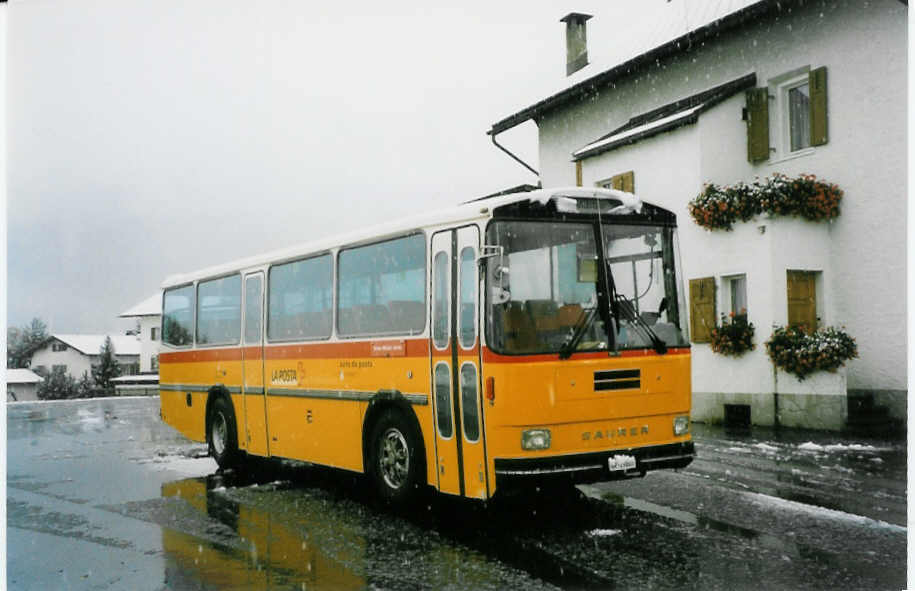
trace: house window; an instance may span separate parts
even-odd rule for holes
[[[63,343],[56,342],[52,344],[52,351],[57,352],[62,352],[67,350],[67,345]]]
[[[66,373],[67,371],[67,365],[63,364],[54,364],[56,365],[52,365],[52,372],[59,372]]]
[[[794,152],[811,146],[810,139],[810,90],[808,81],[806,79],[800,83],[785,88],[787,108],[787,121],[788,125],[787,134],[789,139],[790,151]]]
[[[157,341],[158,339],[158,335],[159,327],[151,327],[150,332],[150,337],[151,341]]]
[[[747,124],[748,158],[750,162],[757,163],[769,160],[771,155],[778,159],[806,153],[810,148],[826,144],[828,140],[826,68],[822,67],[813,70],[803,67],[768,80],[768,86],[748,90],[745,117]]]
[[[722,277],[722,282],[724,289],[725,304],[730,314],[734,316],[747,315],[747,282],[745,274]]]
[[[159,368],[159,356],[154,354],[151,358],[151,370],[154,371],[158,372]]]

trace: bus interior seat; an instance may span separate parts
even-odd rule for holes
[[[423,302],[404,300],[391,300],[387,305],[392,326],[398,330],[422,327],[425,320],[425,307]]]
[[[528,351],[533,349],[536,344],[536,334],[530,317],[526,312],[523,302],[511,301],[505,307],[502,318],[503,322],[503,331],[506,341],[506,346],[515,351]]]
[[[583,311],[582,306],[576,303],[577,304],[566,304],[560,307],[558,311],[558,324],[560,329],[564,330],[572,328],[577,323],[581,316]]]

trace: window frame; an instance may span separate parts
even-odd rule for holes
[[[244,282],[240,271],[233,272],[206,278],[195,281],[194,329],[193,333],[194,339],[194,346],[198,348],[208,348],[234,346],[240,346],[242,337],[242,309],[244,290]],[[201,343],[199,340],[199,320],[200,312],[199,308],[201,299],[199,292],[201,284],[233,277],[234,276],[239,276],[239,313],[238,317],[239,321],[239,326],[238,339],[234,341],[229,341],[214,343]]]
[[[431,300],[431,338],[434,348],[438,351],[446,351],[450,344],[452,330],[451,326],[452,290],[451,282],[452,272],[452,255],[443,249],[434,254],[431,267],[431,283],[432,287]],[[445,261],[443,277],[443,290],[436,289],[435,281],[441,275],[436,275],[436,265],[441,255]],[[436,320],[439,310],[444,317],[444,334],[440,335],[436,333]],[[439,302],[436,297],[443,297],[442,306],[436,306]],[[439,336],[443,337],[441,342]]]
[[[748,315],[749,311],[749,302],[748,277],[746,273],[731,273],[726,275],[721,275],[721,299],[719,307],[722,310],[726,310],[734,316],[744,315]],[[734,308],[735,287],[735,283],[743,279],[744,297],[745,301],[744,312],[742,313]]]
[[[461,399],[461,426],[464,439],[467,443],[474,444],[478,443],[482,436],[481,411],[479,406],[480,396],[480,373],[475,362],[469,361],[464,361],[460,366],[458,378]],[[465,396],[464,369],[470,367],[473,371],[473,382],[474,394],[471,406],[466,404],[468,401]],[[472,439],[468,436],[467,429],[467,408],[473,408],[476,421],[476,438]]]
[[[334,304],[333,333],[337,339],[355,340],[373,338],[407,337],[418,338],[426,334],[430,321],[429,301],[430,291],[431,265],[428,259],[429,253],[429,237],[424,230],[415,230],[378,240],[374,240],[348,245],[337,250],[335,256],[334,271],[333,300]],[[422,258],[424,275],[422,303],[423,315],[423,325],[419,330],[415,331],[370,332],[354,334],[341,334],[339,329],[340,272],[340,256],[346,252],[408,238],[421,235],[423,246]]]
[[[196,302],[197,298],[196,282],[192,281],[165,288],[163,291],[162,304],[162,310],[160,324],[160,343],[171,348],[178,349],[190,349],[196,347],[196,340],[197,306]],[[191,286],[194,300],[190,308],[192,312],[190,331],[191,339],[189,343],[182,345],[175,344],[167,341],[164,338],[165,331],[164,326],[166,318],[165,309],[165,304],[166,294],[171,291],[177,291]]]
[[[435,432],[442,441],[448,441],[456,436],[454,405],[454,398],[455,394],[453,384],[452,368],[450,363],[443,360],[439,360],[435,364],[432,370],[432,397],[435,403],[435,415],[434,419],[435,427]],[[440,367],[444,367],[447,378],[446,382],[448,387],[448,392],[447,403],[441,405],[439,398],[437,389],[438,383],[437,379]],[[442,412],[447,409],[447,415],[450,422],[450,431],[446,437],[441,431],[441,419],[445,416]]]
[[[337,267],[333,250],[328,250],[303,256],[271,263],[267,269],[263,295],[264,299],[263,313],[264,317],[263,330],[264,343],[312,342],[329,341],[336,333],[337,273]],[[270,338],[270,305],[272,291],[271,284],[271,275],[275,267],[317,259],[326,256],[330,257],[331,299],[331,325],[329,333],[325,336],[310,337],[276,338]]]
[[[266,339],[266,322],[265,318],[266,306],[266,273],[261,270],[249,271],[243,275],[242,282],[243,301],[242,302],[242,326],[241,337],[243,346],[262,346]],[[249,318],[248,311],[248,282],[254,279],[261,281],[260,292],[259,329],[259,336],[256,341],[248,341],[248,324]]]
[[[774,151],[768,160],[771,165],[782,161],[811,154],[816,150],[812,137],[807,138],[810,145],[791,151],[791,129],[789,93],[792,89],[807,85],[810,102],[808,117],[808,125],[813,116],[813,102],[809,85],[811,67],[807,65],[790,71],[769,80],[768,87],[770,100],[774,100],[774,109],[770,109],[770,131],[774,131],[774,142],[770,143]]]
[[[479,297],[480,293],[479,282],[477,248],[467,245],[459,249],[457,257],[457,285],[455,290],[457,295],[456,318],[457,324],[456,328],[458,346],[463,350],[473,350],[476,345],[479,334]],[[465,276],[465,261],[462,255],[469,250],[473,256],[471,263],[468,267],[472,270],[468,277],[473,290],[472,302],[464,302],[463,291]],[[472,316],[473,334],[469,343],[465,342],[463,338],[464,314],[463,307],[465,303],[473,303]]]

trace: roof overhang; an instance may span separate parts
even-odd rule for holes
[[[592,95],[621,79],[637,73],[647,66],[652,66],[671,57],[688,52],[708,40],[762,18],[788,9],[805,0],[761,0],[761,1],[736,11],[629,60],[621,64],[571,86],[528,107],[493,124],[487,134],[495,135],[521,124],[529,120],[538,120],[549,111]]]
[[[632,118],[624,125],[593,141],[572,153],[573,161],[579,161],[655,135],[697,122],[701,114],[734,95],[756,85],[756,73],[751,73],[739,78],[705,91],[678,100]]]

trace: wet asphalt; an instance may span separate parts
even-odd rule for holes
[[[11,404],[7,406],[7,583],[9,589],[746,589],[902,589],[906,583],[906,443],[901,441],[788,430],[729,433],[720,428],[694,425],[698,459],[682,472],[654,472],[642,479],[582,486],[575,489],[516,492],[483,504],[432,495],[413,510],[396,512],[377,504],[362,477],[290,462],[254,461],[244,473],[220,473],[202,445],[189,442],[159,420],[157,397]]]

